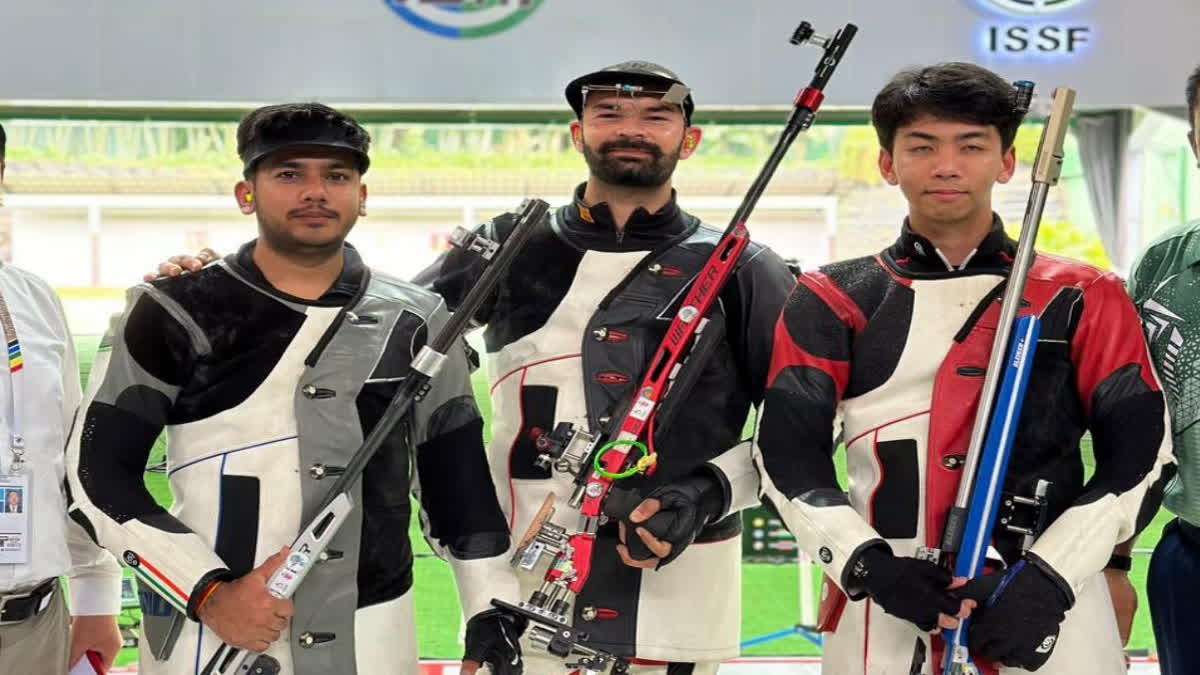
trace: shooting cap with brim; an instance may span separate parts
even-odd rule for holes
[[[324,125],[303,126],[290,128],[287,137],[265,138],[259,139],[244,150],[242,157],[245,171],[253,171],[261,160],[273,153],[286,149],[308,147],[341,150],[351,153],[357,161],[357,167],[360,174],[365,174],[370,164],[369,156],[360,148],[345,140],[344,135]]]
[[[674,72],[658,64],[645,61],[625,61],[579,77],[571,81],[565,89],[566,98],[577,117],[581,117],[584,103],[584,87],[590,85],[637,85],[659,87],[664,91],[663,100],[681,106],[687,123],[690,124],[694,107],[691,91],[678,77]]]

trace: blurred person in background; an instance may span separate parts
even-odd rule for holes
[[[0,262],[0,321],[7,349],[5,372],[0,376],[0,486],[5,488],[5,532],[20,535],[15,542],[10,538],[0,549],[0,673],[64,673],[89,651],[94,652],[105,669],[111,666],[123,645],[115,617],[120,611],[121,569],[112,556],[94,543],[79,522],[68,517],[69,493],[64,491],[64,448],[81,399],[80,376],[74,345],[59,298],[45,281],[15,266]],[[6,133],[0,125],[0,185],[6,168]],[[69,577],[70,610],[58,577]]]
[[[1135,266],[1129,281],[1130,292],[1140,311],[1153,358],[1163,383],[1171,414],[1171,423],[1179,469],[1176,478],[1166,487],[1163,505],[1177,517],[1166,526],[1152,556],[1146,587],[1162,675],[1189,675],[1200,672],[1200,593],[1200,423],[1200,300],[1200,220],[1164,234],[1149,246]],[[1189,122],[1188,142],[1199,166],[1200,157],[1200,65],[1186,81],[1185,92]]]

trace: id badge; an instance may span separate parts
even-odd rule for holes
[[[0,564],[27,564],[31,548],[30,539],[30,509],[32,505],[30,491],[31,483],[29,473],[17,473],[15,474],[0,474]]]

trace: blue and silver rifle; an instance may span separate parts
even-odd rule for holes
[[[1063,145],[1075,97],[1074,89],[1059,88],[1054,91],[1052,106],[1041,137],[1033,169],[1033,183],[1015,257],[1002,300],[999,320],[955,503],[948,513],[940,553],[953,555],[955,576],[971,578],[982,573],[1002,497],[1005,474],[1037,343],[1039,324],[1036,316],[1017,317],[1049,188],[1058,183],[1064,154]],[[979,672],[966,647],[970,620],[961,621],[958,628],[946,634],[945,675],[973,675]],[[1028,547],[1036,536],[1036,528],[1026,528],[1013,524],[1011,530],[1024,535],[1024,547]],[[1046,486],[1042,481],[1032,497],[1015,497],[1036,506],[1042,502]],[[1021,97],[1032,97],[1032,83],[1016,83]]]

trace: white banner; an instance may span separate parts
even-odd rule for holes
[[[1196,0],[849,0],[656,0],[335,0],[207,0],[203,2],[163,2],[159,0],[0,0],[4,37],[0,42],[0,100],[254,102],[314,98],[336,103],[561,105],[564,83],[584,72],[627,59],[655,60],[677,71],[694,90],[698,106],[786,104],[811,76],[819,52],[789,45],[788,37],[801,20],[810,20],[819,33],[830,33],[850,20],[861,29],[828,93],[827,104],[865,106],[888,77],[903,66],[949,60],[979,61],[1011,78],[1035,80],[1043,89],[1064,84],[1080,90],[1080,105],[1182,105],[1182,83],[1199,58],[1194,48]]]

